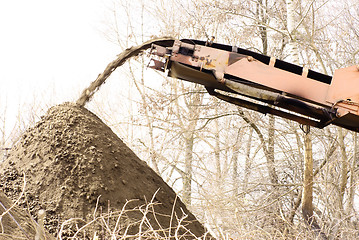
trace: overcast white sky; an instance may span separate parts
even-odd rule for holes
[[[107,40],[101,32],[105,23],[107,10],[112,4],[112,0],[14,0],[12,1],[0,1],[0,114],[4,114],[2,110],[7,105],[7,114],[10,121],[17,113],[18,107],[40,97],[45,100],[54,97],[58,103],[75,99],[81,90],[97,77],[104,69],[109,62],[114,59],[121,49]]]

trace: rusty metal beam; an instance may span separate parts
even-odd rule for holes
[[[274,115],[291,120],[292,120],[304,125],[309,125],[314,127],[321,128],[325,127],[325,126],[320,120],[316,121],[312,119],[303,117],[293,114],[279,110],[273,108],[268,106],[257,104],[246,100],[224,95],[215,91],[215,90],[210,88],[206,88],[209,94],[227,102],[252,110],[265,114],[270,114]]]

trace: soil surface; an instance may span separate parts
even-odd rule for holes
[[[26,183],[25,197],[21,199],[20,206],[27,208],[36,221],[38,210],[43,209],[47,212],[44,223],[46,229],[56,237],[60,232],[63,239],[73,236],[85,223],[89,224],[75,235],[81,239],[92,239],[95,233],[102,239],[109,239],[111,231],[119,236],[125,232],[130,235],[143,234],[151,228],[159,231],[153,231],[150,238],[155,238],[155,235],[168,236],[176,233],[186,239],[191,239],[205,235],[205,229],[187,209],[174,192],[146,163],[138,158],[109,127],[96,116],[85,108],[72,103],[67,103],[49,108],[46,115],[33,127],[27,130],[11,153],[6,161],[0,164],[0,189],[10,198],[14,200],[20,195],[24,182]],[[183,216],[187,217],[182,221]]]

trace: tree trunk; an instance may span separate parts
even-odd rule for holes
[[[276,173],[275,166],[274,146],[275,140],[275,119],[273,115],[269,115],[269,121],[268,138],[267,155],[266,153],[267,163],[268,169],[271,183],[274,185],[278,184],[278,177]],[[266,26],[268,22],[268,18],[267,14],[268,4],[267,0],[259,0],[256,6],[256,11],[260,36],[262,44],[263,52],[264,55],[268,55],[268,34]]]
[[[313,170],[313,159],[312,144],[310,130],[310,126],[304,126],[305,133],[304,140],[305,153],[304,176],[303,182],[302,205],[302,211],[303,217],[306,223],[310,228],[314,230],[315,233],[323,239],[327,239],[326,235],[322,232],[320,227],[317,222],[313,214],[313,181],[314,177]]]
[[[193,154],[192,156],[193,150],[193,142],[194,138],[193,137],[193,132],[189,132],[185,138],[185,167],[183,179],[183,201],[189,208],[191,205],[192,185],[192,166]]]
[[[287,18],[287,29],[289,36],[289,41],[287,46],[288,48],[288,53],[289,59],[292,63],[297,64],[299,63],[299,56],[297,44],[296,39],[296,19],[295,14],[296,4],[296,0],[286,0]]]
[[[236,141],[234,145],[233,146],[233,154],[231,158],[231,162],[233,167],[232,179],[233,185],[233,190],[234,188],[233,195],[234,199],[236,199],[239,193],[239,180],[238,175],[239,177],[238,168],[238,159],[240,146],[242,137],[241,132],[241,128],[239,128],[237,135]]]
[[[349,188],[349,192],[348,203],[346,211],[347,215],[349,215],[351,211],[355,210],[354,209],[354,203],[355,189],[356,183],[355,170],[358,160],[358,147],[357,140],[358,142],[357,136],[357,132],[353,133],[354,143],[354,155],[351,163],[350,170]]]
[[[222,174],[222,169],[220,159],[220,139],[219,130],[218,119],[216,119],[214,120],[215,130],[214,128],[215,134],[214,133],[215,140],[214,153],[216,164],[216,181],[219,186],[221,184]]]
[[[268,139],[268,148],[267,159],[269,170],[269,171],[271,182],[273,185],[277,185],[278,183],[278,178],[275,167],[275,157],[274,153],[275,133],[275,119],[273,115],[269,115],[269,120]]]
[[[198,107],[202,101],[202,97],[198,92],[198,86],[191,90],[195,91],[187,98],[186,97],[185,101],[188,111],[188,115],[183,119],[186,119],[186,122],[181,121],[183,125],[185,133],[183,135],[184,140],[185,144],[185,167],[183,179],[183,200],[185,204],[189,207],[191,206],[192,198],[192,181],[193,171],[192,167],[193,163],[193,154],[195,133],[198,120],[200,113],[200,108]]]
[[[258,22],[258,26],[260,34],[260,37],[262,42],[263,54],[266,55],[268,54],[268,35],[267,28],[266,26],[268,22],[268,18],[266,10],[268,9],[268,1],[266,0],[259,0],[256,7],[256,15]]]
[[[341,152],[341,159],[342,159],[340,180],[339,191],[339,208],[342,215],[344,212],[344,197],[347,184],[348,170],[348,160],[345,147],[343,131],[342,128],[338,127],[339,143],[340,148]]]
[[[326,238],[321,232],[319,227],[314,218],[313,213],[313,159],[312,144],[309,126],[303,126],[305,134],[304,135],[304,146],[305,150],[304,159],[304,177],[303,181],[302,204],[302,211],[303,217],[306,223],[313,229],[319,231],[323,238]],[[289,61],[295,64],[299,64],[299,55],[297,43],[296,39],[297,27],[296,15],[295,11],[298,3],[296,0],[286,0],[287,16],[287,28],[289,36],[288,49]]]
[[[243,190],[244,194],[246,194],[248,189],[248,180],[250,173],[251,165],[250,152],[252,144],[251,145],[252,141],[253,129],[252,127],[249,132],[249,134],[246,147],[246,155],[245,164],[244,175],[243,186]]]
[[[308,131],[305,135],[304,140],[305,153],[304,158],[305,165],[304,163],[304,176],[303,183],[302,204],[302,210],[303,216],[306,221],[307,224],[312,225],[313,221],[313,204],[312,206],[313,198],[313,165],[312,150],[312,146],[311,137],[309,132],[309,126],[305,126],[306,130],[308,130]]]

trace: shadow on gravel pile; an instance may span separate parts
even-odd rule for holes
[[[14,200],[19,196],[23,183],[23,172],[26,176],[26,197],[22,199],[21,206],[28,208],[35,219],[39,209],[46,209],[45,227],[48,231],[56,236],[65,220],[72,218],[80,218],[84,220],[72,220],[62,231],[62,237],[72,236],[77,229],[102,214],[104,218],[96,221],[78,235],[81,239],[93,237],[94,231],[100,236],[108,236],[109,230],[114,230],[119,213],[128,200],[133,200],[126,205],[126,209],[138,209],[136,210],[123,212],[123,216],[117,226],[118,233],[123,233],[128,225],[128,234],[138,234],[140,224],[144,232],[150,224],[154,229],[164,229],[161,234],[166,235],[170,226],[175,228],[170,231],[174,234],[179,219],[185,214],[187,217],[181,225],[186,226],[179,232],[186,240],[206,234],[203,227],[176,196],[175,192],[149,167],[141,160],[95,115],[86,109],[75,104],[66,103],[49,109],[46,116],[32,128],[25,133],[6,161],[0,165],[0,189],[9,197]],[[148,209],[147,218],[149,222],[140,222],[146,209],[144,205],[153,199],[154,204]],[[173,212],[173,222],[169,221]],[[151,210],[156,212],[155,218]]]

